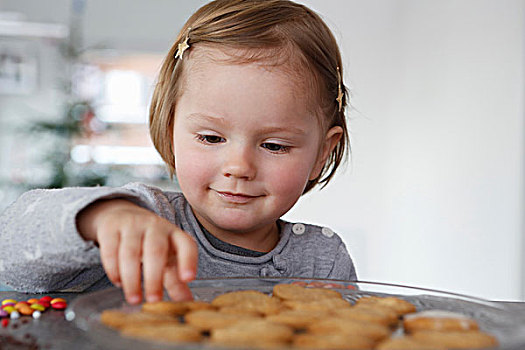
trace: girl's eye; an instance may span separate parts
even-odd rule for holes
[[[213,144],[217,143],[224,142],[224,138],[219,136],[213,135],[197,135],[197,138],[201,141],[205,143]]]
[[[274,143],[264,143],[263,142],[262,147],[272,152],[277,153],[284,153],[288,151],[290,147]]]

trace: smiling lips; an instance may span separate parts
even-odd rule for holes
[[[220,191],[216,191],[217,194],[222,198],[229,202],[238,204],[242,204],[247,203],[252,200],[259,197],[260,196],[255,196],[239,193],[224,192]]]

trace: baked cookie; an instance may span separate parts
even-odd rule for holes
[[[334,334],[360,336],[366,337],[375,341],[379,341],[388,337],[391,333],[389,328],[375,323],[359,321],[337,317],[323,319],[308,326],[308,331],[313,334]]]
[[[404,330],[408,333],[413,333],[419,331],[429,330],[442,331],[455,331],[478,330],[479,327],[476,321],[462,314],[443,310],[428,310],[420,312],[405,315],[403,321]]]
[[[234,324],[228,327],[217,329],[213,329],[210,334],[210,342],[217,344],[232,346],[232,345],[243,346],[248,346],[252,347],[255,343],[259,347],[280,345],[284,346],[290,342],[294,334],[292,328],[285,325],[275,323],[262,319],[254,319]]]
[[[450,331],[446,332],[436,331],[419,331],[411,335],[415,340],[425,344],[434,345],[432,346],[456,349],[473,349],[488,348],[496,346],[498,343],[495,337],[480,331],[472,330],[474,331]]]
[[[120,329],[128,325],[134,325],[138,326],[145,325],[178,324],[180,323],[177,317],[140,312],[135,312],[131,313],[116,309],[108,309],[103,311],[100,318],[101,323],[111,328]]]
[[[188,309],[188,311],[203,310],[213,310],[216,308],[215,307],[211,305],[211,303],[203,301],[194,300],[192,301],[188,301],[184,302],[186,305]]]
[[[252,290],[246,290],[242,291],[230,292],[217,296],[211,303],[212,306],[219,308],[235,306],[237,308],[244,309],[248,311],[255,311],[265,315],[269,315],[278,313],[282,307],[280,300],[258,291]]]
[[[238,305],[240,306],[228,306],[217,309],[220,313],[245,316],[263,317],[265,315],[255,310],[251,310],[242,305]]]
[[[129,325],[122,328],[121,333],[124,336],[163,342],[197,342],[201,341],[202,337],[201,331],[189,325],[177,324],[169,325],[163,324],[161,325]]]
[[[142,305],[142,311],[148,313],[164,315],[181,316],[192,310],[209,309],[215,309],[210,303],[199,301],[187,301],[183,302],[165,301],[159,301],[157,302],[147,302]]]
[[[317,311],[295,310],[285,310],[277,314],[268,316],[266,319],[272,322],[286,325],[291,327],[295,329],[304,329],[308,326],[324,318],[329,317],[329,313],[325,311]]]
[[[307,334],[300,334],[296,335],[293,341],[293,346],[298,348],[321,349],[358,349],[362,350],[369,349],[373,349],[375,343],[372,339],[354,334],[353,335],[343,334]]]
[[[402,336],[400,337],[390,338],[384,341],[377,345],[375,349],[380,350],[446,350],[446,348],[441,346],[425,344],[426,343],[419,342],[413,338],[409,336]]]
[[[313,311],[325,311],[346,309],[351,308],[352,305],[347,301],[341,298],[322,298],[320,299],[314,299],[310,301],[302,300],[284,300],[283,304],[287,307],[294,310]]]
[[[310,301],[322,299],[327,298],[337,298],[342,299],[342,295],[338,292],[334,290],[330,289],[320,288],[307,288],[294,284],[279,284],[274,286],[273,291],[274,296],[283,300],[295,300]]]
[[[215,310],[198,310],[187,313],[184,317],[186,323],[199,329],[205,331],[209,331],[213,329],[224,328],[239,322],[245,322],[256,319],[262,319],[259,317],[255,316],[247,314],[248,315],[231,314],[223,313],[219,311]]]
[[[366,304],[372,307],[388,307],[394,311],[400,316],[410,313],[416,312],[416,307],[411,303],[405,300],[395,297],[386,297],[369,296],[360,298],[356,301],[356,305],[362,305]]]
[[[390,327],[395,327],[398,323],[398,318],[397,314],[393,311],[389,309],[376,308],[365,306],[356,306],[348,308],[340,308],[333,311],[334,315],[341,318],[375,323],[385,326]]]

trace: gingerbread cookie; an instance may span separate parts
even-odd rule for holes
[[[308,311],[325,311],[346,309],[352,306],[349,302],[343,299],[339,298],[322,298],[320,299],[314,299],[310,301],[302,300],[287,300],[283,301],[283,304],[290,309]]]
[[[248,311],[254,311],[266,315],[276,314],[281,310],[282,306],[279,299],[270,297],[270,296],[261,292],[253,290],[245,290],[241,291],[231,292],[220,295],[212,301],[211,305],[218,308],[229,307],[233,306],[240,309],[244,309]]]
[[[315,349],[358,349],[362,350],[369,349],[373,349],[375,342],[369,338],[361,336],[355,334],[351,335],[345,334],[299,334],[294,337],[293,347]]]
[[[161,325],[129,325],[122,328],[121,333],[124,336],[142,339],[165,342],[199,342],[202,338],[201,331],[189,325],[177,324],[169,325],[163,324]]]
[[[434,346],[455,349],[477,349],[495,347],[498,343],[494,336],[482,332],[474,330],[472,331],[450,331],[446,332],[438,331],[419,331],[411,335],[416,340],[422,343]]]
[[[148,313],[163,315],[181,316],[192,310],[211,309],[215,308],[209,303],[198,301],[172,302],[174,301],[160,301],[158,302],[147,302],[142,305],[142,311]]]
[[[389,309],[376,308],[364,306],[356,306],[348,308],[341,308],[334,311],[334,315],[342,318],[349,319],[357,321],[362,321],[376,323],[384,326],[393,327],[398,324],[398,318],[397,314],[393,311]]]
[[[100,321],[105,325],[111,328],[120,329],[128,325],[134,325],[138,326],[145,325],[178,324],[180,323],[176,317],[139,312],[128,313],[117,309],[109,309],[103,311],[100,317]]]
[[[263,317],[265,315],[255,310],[251,310],[242,305],[239,306],[229,306],[223,307],[219,309],[220,313],[227,314],[245,316]]]
[[[420,342],[413,338],[409,336],[400,336],[402,337],[390,338],[380,343],[376,348],[378,350],[445,350],[447,348],[435,345],[431,345]]]
[[[239,322],[244,322],[256,319],[260,319],[260,317],[249,315],[229,314],[214,310],[198,310],[187,313],[184,318],[186,323],[204,331],[209,331],[213,329],[224,328]]]
[[[342,299],[342,295],[338,292],[334,290],[330,289],[320,288],[307,288],[294,284],[279,284],[273,287],[273,295],[283,300],[289,300],[310,301],[322,299],[327,298],[337,298]]]
[[[262,319],[252,319],[226,327],[212,330],[210,336],[211,343],[233,346],[231,345],[246,346],[252,347],[255,343],[259,346],[270,346],[279,345],[284,346],[291,341],[294,334],[292,328],[285,325],[275,323]]]
[[[161,301],[156,302],[147,302],[142,305],[141,310],[146,313],[156,314],[163,315],[169,315],[176,316],[183,315],[187,312],[187,308],[183,302]]]
[[[416,312],[416,307],[411,303],[405,300],[395,297],[386,297],[370,296],[360,298],[356,301],[356,305],[362,305],[366,304],[372,307],[384,307],[389,308],[394,311],[400,316],[410,313]]]
[[[358,335],[369,338],[375,341],[378,341],[387,338],[391,333],[389,328],[375,323],[359,321],[337,317],[338,318],[333,317],[331,318],[323,319],[308,326],[308,331],[313,334],[325,334]]]
[[[443,310],[428,310],[421,312],[410,314],[404,316],[403,324],[404,328],[407,333],[412,333],[425,330],[446,331],[455,331],[478,330],[479,327],[476,321],[462,314]]]
[[[329,313],[326,311],[317,311],[295,310],[285,310],[277,314],[268,316],[266,319],[272,322],[283,324],[291,327],[295,329],[303,329],[312,324],[324,318],[329,317]]]

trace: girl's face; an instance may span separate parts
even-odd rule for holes
[[[277,233],[276,221],[293,206],[301,195],[308,181],[317,177],[331,149],[341,135],[337,127],[330,130],[327,134],[321,131],[315,115],[308,111],[309,102],[304,92],[282,70],[252,63],[242,65],[219,62],[199,55],[190,65],[185,74],[182,93],[176,107],[174,127],[174,138],[175,170],[181,189],[201,224],[214,235],[227,241],[233,235],[260,237],[261,233]],[[219,51],[206,49],[208,54],[221,55]]]

